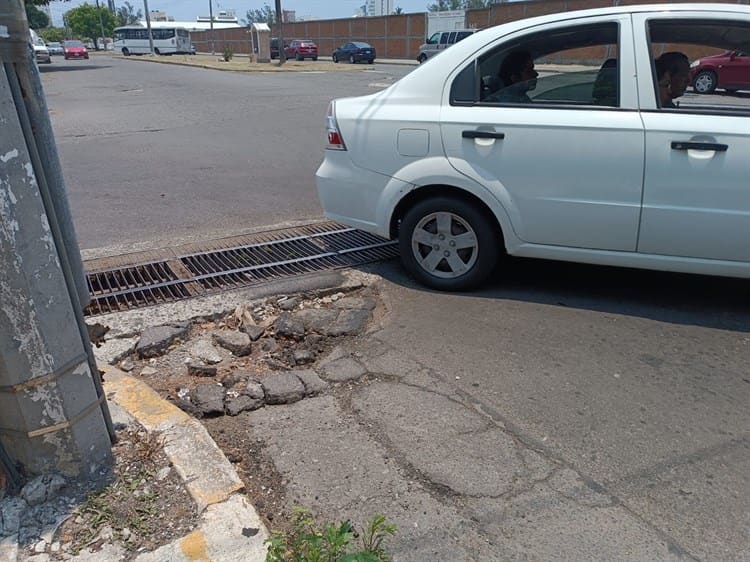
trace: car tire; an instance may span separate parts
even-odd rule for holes
[[[369,61],[368,59],[368,64],[370,64],[370,65],[374,64],[374,59],[370,59]]]
[[[316,57],[312,57],[313,62],[314,61],[317,61],[318,59],[317,55]]]
[[[122,52],[123,56],[130,56],[130,51],[126,48],[122,48]],[[67,57],[65,57],[66,59],[67,61]]]
[[[710,94],[714,92],[718,82],[716,73],[710,70],[704,70],[695,75],[693,82],[693,88],[697,93],[704,94]]]
[[[295,56],[295,59],[298,61],[303,61],[304,59],[298,52]]]
[[[467,200],[450,196],[438,196],[418,202],[405,213],[399,229],[399,245],[402,263],[407,271],[422,284],[435,289],[447,291],[457,291],[475,288],[487,279],[496,266],[499,254],[498,246],[502,247],[502,237],[489,214]]]
[[[333,54],[335,55],[332,55],[332,60],[334,63],[338,63],[339,61],[337,55]]]
[[[422,54],[421,53],[417,59],[417,60],[420,64],[424,63],[426,61],[428,57],[423,53]]]
[[[154,54],[158,56],[158,55],[162,55],[161,54],[158,48],[154,48]]]
[[[354,55],[350,55],[349,60],[350,63],[352,64],[356,64],[356,61]]]

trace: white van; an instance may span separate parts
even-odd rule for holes
[[[52,63],[50,54],[43,39],[42,40],[34,30],[30,29],[30,38],[35,56],[36,63]]]
[[[429,58],[476,32],[478,29],[456,29],[458,30],[442,31],[435,32],[425,43],[420,46],[419,52],[416,60],[421,64]]]

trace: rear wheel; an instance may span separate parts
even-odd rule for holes
[[[349,60],[349,61],[351,64],[355,64],[356,63],[354,55],[350,55]]]
[[[295,56],[295,59],[298,61],[303,61],[304,59],[298,52]]]
[[[130,51],[126,48],[122,48],[122,54],[125,56],[130,56]],[[65,59],[66,57],[66,61],[67,60],[67,56],[66,55]]]
[[[713,93],[717,85],[717,76],[712,70],[703,70],[696,75],[693,84],[694,89],[697,93],[704,94],[709,94]]]
[[[374,63],[374,59],[370,59],[369,61],[368,59],[368,64],[372,65]]]
[[[338,63],[339,62],[338,58],[336,54],[333,54],[332,56],[332,60],[334,63]]]
[[[156,48],[155,47],[154,52],[156,55],[160,55],[161,54],[158,48]]]
[[[312,57],[313,62],[314,61],[317,61],[318,59],[318,57],[316,56],[314,57]]]
[[[417,60],[421,64],[427,60],[427,56],[423,53],[421,54],[420,54]]]
[[[470,289],[479,285],[491,274],[497,262],[499,245],[502,239],[490,217],[475,205],[458,197],[440,196],[419,202],[406,212],[401,223],[399,233],[399,247],[403,265],[418,281],[430,287],[441,290],[454,291]]]

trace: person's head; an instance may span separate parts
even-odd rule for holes
[[[660,100],[662,104],[669,100],[672,100],[683,95],[689,84],[689,74],[690,70],[689,59],[683,53],[677,52],[666,52],[656,59],[655,64],[659,89]]]
[[[511,52],[504,58],[499,71],[499,76],[505,87],[520,83],[524,83],[527,90],[533,90],[536,86],[536,79],[538,74],[534,69],[534,63],[531,54],[525,50],[516,50]]]

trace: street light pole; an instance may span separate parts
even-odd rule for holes
[[[279,57],[279,64],[282,65],[286,60],[284,48],[283,27],[283,21],[282,15],[281,0],[275,0],[275,5],[276,19],[278,27],[278,35]]]
[[[214,27],[213,22],[212,0],[209,0],[209,8],[210,26],[211,48],[211,53],[213,57],[215,54]]]
[[[155,56],[155,52],[153,42],[153,38],[150,18],[150,14],[148,6],[147,0],[144,0],[144,7],[147,26],[148,40],[149,38],[150,53]]]
[[[99,0],[96,0],[97,13],[98,15],[100,25],[102,44],[104,41],[104,34],[105,36],[102,17],[101,11],[101,8],[99,4]],[[99,41],[96,41],[96,45],[97,51],[99,48]]]

